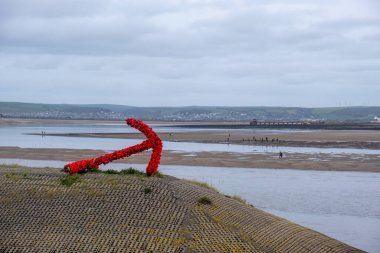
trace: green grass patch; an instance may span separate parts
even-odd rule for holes
[[[153,178],[154,177],[160,178],[164,178],[164,174],[163,174],[158,171],[154,174]]]
[[[205,205],[211,205],[212,203],[211,199],[210,199],[207,197],[202,197],[198,199],[198,203]]]
[[[104,170],[106,171],[100,170],[90,170],[89,173],[100,174],[120,175],[130,175],[142,177],[146,176],[146,173],[131,167],[127,169],[123,169],[119,171],[115,170]],[[156,172],[154,176],[154,177],[163,178],[164,176],[160,172]]]
[[[98,169],[93,169],[95,170],[88,170],[88,173],[91,174],[102,174],[105,172]]]
[[[144,188],[144,193],[147,194],[148,194],[152,192],[152,189],[150,188]]]
[[[69,187],[73,185],[74,183],[82,181],[81,180],[81,179],[79,175],[75,174],[71,175],[69,175],[65,177],[60,179],[62,185]]]
[[[120,172],[115,170],[105,170],[107,171],[102,171],[103,174],[120,174]]]
[[[13,175],[10,173],[6,173],[5,176],[7,178],[11,178]]]
[[[21,178],[20,175],[19,175],[14,172],[7,172],[9,173],[5,173],[5,177],[8,179],[15,180],[17,180]]]
[[[14,163],[15,164],[0,164],[0,168],[15,168],[24,167],[18,164]]]
[[[142,176],[146,176],[146,173],[143,172],[133,168],[127,168],[129,169],[124,169],[119,172],[120,175],[129,175]]]

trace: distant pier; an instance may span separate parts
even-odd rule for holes
[[[246,123],[214,123],[203,124],[205,123],[175,125],[175,127],[195,128],[204,129],[265,129],[309,129],[332,130],[380,130],[380,123],[376,122],[336,122],[314,121],[298,121],[296,120],[292,121],[270,120],[257,120],[255,119],[251,121]]]
[[[321,126],[325,125],[325,122],[323,121],[259,121],[255,119],[250,122],[250,126],[260,126],[269,127],[273,126],[284,127],[290,127],[311,126]]]

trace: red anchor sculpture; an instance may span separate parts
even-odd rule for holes
[[[145,151],[151,148],[153,149],[152,155],[146,170],[147,175],[150,176],[154,175],[157,172],[161,157],[162,149],[162,142],[158,135],[147,125],[143,122],[132,118],[127,118],[126,123],[131,127],[135,128],[144,134],[148,139],[139,144],[107,154],[94,158],[90,159],[77,161],[64,166],[64,171],[70,173],[84,173],[90,170],[97,170],[101,164],[105,165],[115,160],[131,156],[131,155]]]

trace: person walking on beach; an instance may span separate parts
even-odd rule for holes
[[[283,154],[280,150],[279,156],[280,160],[283,156]]]

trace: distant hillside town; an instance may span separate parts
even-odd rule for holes
[[[380,107],[341,107],[319,108],[285,107],[222,107],[200,106],[176,107],[138,107],[119,105],[102,105],[98,104],[92,105],[43,104],[8,102],[0,102],[0,118],[38,118],[61,119],[89,119],[118,120],[127,117],[134,117],[145,120],[178,121],[208,121],[251,122],[254,118],[259,123],[262,121],[269,121],[278,122],[285,121],[290,122],[305,121],[310,122],[335,121],[380,122]]]

